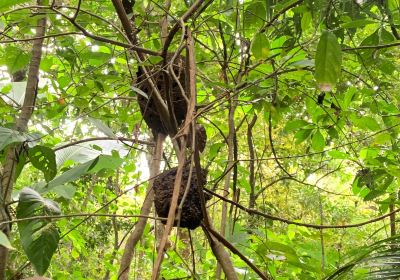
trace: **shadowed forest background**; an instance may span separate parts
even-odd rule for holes
[[[119,279],[400,279],[399,211],[400,145],[400,1],[346,0],[145,0],[0,0],[0,279]]]

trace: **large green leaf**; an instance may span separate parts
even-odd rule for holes
[[[327,280],[342,279],[400,279],[400,271],[399,267],[400,263],[400,249],[399,251],[400,238],[399,234],[394,236],[377,242],[371,245],[361,247],[356,250],[357,254],[351,261],[342,266],[325,279]]]
[[[98,172],[104,169],[115,169],[121,165],[123,161],[121,158],[105,155],[100,155],[94,159],[82,164],[78,165],[67,171],[62,174],[49,182],[47,187],[50,189],[60,185],[62,185],[75,180],[81,176],[88,173],[93,173]]]
[[[7,10],[8,8],[14,5],[24,3],[30,1],[28,0],[1,0],[0,3],[0,12]]]
[[[323,136],[319,130],[318,130],[313,134],[312,139],[312,148],[316,151],[322,151],[325,146],[325,141]]]
[[[31,56],[22,49],[12,46],[7,46],[5,49],[5,53],[6,55],[2,58],[3,64],[4,62],[8,69],[9,73],[14,73],[25,68],[28,64]]]
[[[340,76],[342,59],[341,49],[336,37],[333,33],[326,31],[321,35],[317,48],[315,60],[315,76],[317,84],[321,91],[331,91],[336,84]]]
[[[377,131],[381,128],[377,122],[373,117],[365,116],[360,118],[352,117],[351,118],[351,119],[356,127],[358,127],[365,130],[368,129],[372,131]]]
[[[0,232],[0,245],[5,247],[11,250],[14,249],[11,244],[7,236],[1,231]]]
[[[45,179],[47,182],[54,178],[57,172],[57,167],[56,163],[55,154],[53,150],[47,147],[38,145],[29,150],[28,155],[29,153],[29,158],[33,166],[38,169],[42,171],[44,174]]]
[[[89,170],[91,174],[92,173],[95,173],[105,169],[110,169],[115,170],[123,163],[123,159],[122,159],[118,157],[106,155],[101,155],[100,154],[99,159],[93,167]]]
[[[2,127],[0,127],[0,151],[2,150],[8,145],[12,143],[21,142],[23,142],[27,140],[27,136],[17,131]]]
[[[269,41],[267,37],[264,33],[259,33],[257,34],[256,34],[252,42],[251,47],[251,51],[255,58],[258,59],[266,59],[268,56],[270,48]]]
[[[110,127],[105,124],[104,122],[99,119],[91,118],[88,119],[102,132],[106,135],[110,137],[114,137],[115,138],[116,136]]]
[[[96,158],[85,163],[76,166],[67,171],[53,179],[53,180],[49,182],[47,187],[51,189],[52,188],[75,180],[81,176],[87,173],[98,161],[99,157],[96,157]]]
[[[310,123],[304,120],[298,119],[299,120],[294,120],[287,122],[284,128],[285,131],[290,132],[296,130],[297,130],[304,127],[308,125],[310,125]]]
[[[20,235],[22,246],[28,258],[31,262],[39,275],[43,275],[48,268],[52,257],[57,248],[60,237],[59,232],[55,224],[49,219],[37,219],[37,220],[18,221],[18,228]],[[17,208],[17,218],[20,219],[38,216],[44,216],[59,215],[61,212],[57,203],[51,200],[43,198],[39,193],[29,188],[25,188],[20,192],[19,201]]]

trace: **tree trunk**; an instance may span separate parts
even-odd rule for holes
[[[255,154],[254,150],[253,139],[252,130],[255,124],[257,119],[257,115],[254,115],[251,121],[248,125],[247,135],[247,139],[248,143],[250,160],[249,165],[249,173],[250,171],[249,179],[250,189],[249,208],[251,209],[255,208],[255,202],[256,198],[255,193]]]
[[[232,171],[232,165],[235,164],[233,159],[234,159],[233,149],[234,147],[234,137],[235,131],[234,116],[236,108],[236,101],[230,101],[230,107],[228,121],[229,126],[228,143],[228,163],[227,170],[229,170],[226,175],[225,180],[223,196],[226,197],[228,196],[230,187]],[[226,229],[227,219],[227,203],[224,201],[222,205],[221,217],[221,221],[220,232],[222,236],[225,236]],[[221,265],[218,263],[216,273],[216,279],[221,279]],[[224,252],[227,254],[229,253]]]
[[[119,267],[118,278],[120,280],[127,280],[129,276],[130,266],[133,256],[135,247],[137,243],[140,239],[144,231],[148,219],[143,217],[138,219],[138,221],[134,229],[130,235],[126,243],[123,255],[121,259],[120,268]],[[163,148],[162,148],[165,136],[159,133],[156,140],[156,146],[154,149],[153,154],[152,163],[150,167],[150,178],[145,200],[142,206],[140,215],[148,216],[150,212],[152,207],[154,194],[153,189],[153,184],[154,178],[159,172]]]
[[[19,116],[16,122],[14,129],[21,132],[25,132],[33,111],[36,99],[39,76],[39,67],[42,55],[43,37],[45,35],[46,25],[46,18],[41,14],[37,22],[36,33],[37,39],[33,41],[32,50],[32,55],[29,67],[28,77],[24,102]],[[5,162],[0,183],[1,191],[0,222],[9,221],[11,217],[7,208],[11,200],[11,195],[13,190],[15,178],[15,168],[18,162],[18,157],[23,147],[24,146],[21,144],[11,146],[7,151]],[[5,279],[8,254],[8,249],[0,245],[0,280]],[[8,237],[11,229],[9,225],[2,225],[1,229]],[[39,6],[43,4],[42,0],[38,0],[37,3]]]

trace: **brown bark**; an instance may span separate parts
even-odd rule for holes
[[[390,236],[395,236],[396,234],[396,213],[394,212],[395,208],[393,203],[390,203],[389,208],[389,212],[391,212],[392,213],[389,218],[390,220]]]
[[[212,235],[212,236],[218,240],[225,246],[233,253],[240,257],[255,273],[257,273],[260,278],[261,279],[266,280],[271,278],[269,277],[262,272],[258,267],[251,262],[249,258],[248,258],[243,254],[232,244],[223,237],[217,232],[211,228],[209,228],[205,230],[208,230]]]
[[[250,189],[249,208],[251,209],[255,207],[256,196],[255,193],[255,154],[254,150],[253,139],[252,130],[255,124],[257,119],[257,115],[254,115],[251,121],[248,125],[247,135],[247,139],[248,143],[250,160],[249,165],[249,173],[250,171],[249,179]]]
[[[170,113],[168,109],[166,104],[161,96],[158,88],[154,82],[153,79],[144,65],[140,65],[143,72],[148,83],[153,91],[153,96],[155,104],[157,110],[160,115],[163,122],[168,131],[172,134],[177,131],[176,126],[171,121],[170,117]],[[127,16],[121,1],[119,0],[111,0],[119,18],[128,38],[133,45],[137,44],[136,34],[131,22]],[[145,61],[145,57],[143,53],[137,50],[136,51],[139,62]]]
[[[113,251],[110,260],[110,264],[112,267],[116,259],[116,255],[120,247],[119,234],[119,227],[115,216],[111,218],[113,228],[114,238],[114,242]],[[109,179],[112,186],[114,190],[114,194],[119,197],[120,193],[119,178],[120,171],[118,168],[116,172],[116,177],[114,182],[112,181],[112,177]],[[104,277],[103,280],[109,280],[110,278],[110,269],[107,269]],[[118,211],[114,210],[112,214],[117,214],[116,212]]]
[[[234,159],[234,155],[233,151],[234,147],[234,138],[235,130],[234,117],[236,106],[237,101],[231,101],[230,104],[228,119],[229,132],[228,137],[228,163],[227,170],[229,170],[225,176],[225,181],[223,194],[224,198],[228,196],[230,187],[232,172],[233,165],[235,164]],[[222,236],[225,236],[226,229],[227,219],[227,203],[224,201],[222,204],[220,232]],[[221,279],[221,267],[218,263],[216,273],[216,279]]]
[[[207,237],[213,252],[218,261],[219,266],[221,267],[224,272],[225,275],[228,280],[237,280],[238,278],[233,267],[229,254],[225,251],[224,247],[214,236],[210,235],[207,228],[203,225],[203,231]]]
[[[158,279],[162,261],[163,261],[165,247],[167,243],[169,234],[172,228],[174,223],[178,200],[179,192],[181,184],[182,178],[183,169],[185,161],[185,150],[181,149],[180,153],[178,155],[178,162],[179,162],[174,183],[174,188],[171,200],[170,208],[168,213],[168,217],[164,232],[162,237],[160,243],[157,253],[157,257],[152,273],[152,280]],[[186,139],[184,138],[182,142],[182,147],[186,147]],[[187,131],[189,129],[183,129]]]
[[[29,67],[27,83],[24,102],[19,116],[16,122],[14,129],[18,131],[23,132],[27,130],[27,126],[33,112],[34,107],[37,94],[37,90],[39,78],[39,69],[42,53],[42,49],[46,27],[46,18],[41,15],[37,22],[36,32],[36,36],[38,39],[33,40],[32,51],[32,55]],[[5,162],[0,182],[1,191],[0,222],[9,221],[10,217],[7,207],[11,199],[11,194],[14,186],[15,174],[15,168],[18,162],[18,156],[22,148],[22,143],[11,147],[7,150]],[[0,245],[0,280],[5,278],[8,254],[8,249]],[[10,233],[10,225],[8,224],[1,227],[1,229],[8,237]],[[43,4],[42,0],[38,0],[37,3],[39,6]]]
[[[118,279],[127,280],[129,276],[130,269],[130,265],[133,257],[135,246],[142,236],[147,222],[147,218],[139,218],[139,219],[134,229],[130,235],[126,243],[123,255],[121,261],[118,275]],[[141,211],[141,215],[148,216],[150,212],[152,207],[154,194],[153,189],[153,184],[154,178],[159,172],[163,148],[162,147],[165,137],[164,135],[160,134],[157,137],[156,147],[153,152],[153,156],[152,163],[150,169],[150,177],[148,189],[145,200],[142,206]]]
[[[224,272],[228,280],[234,280],[238,279],[229,255],[225,250],[223,245],[221,243],[208,233],[207,228],[212,230],[212,226],[210,222],[205,204],[205,200],[202,187],[198,189],[200,197],[200,201],[202,209],[204,220],[204,224],[202,227],[208,239],[211,246],[213,252],[217,260],[219,265]],[[189,85],[188,89],[190,93],[190,96],[196,96],[195,71],[196,66],[195,62],[194,45],[190,30],[188,30],[187,35],[188,53],[187,53],[189,69]],[[199,151],[197,147],[195,147],[194,152],[194,159],[196,171],[197,174],[201,174],[201,170],[200,161]],[[199,186],[203,185],[201,181],[198,185]],[[194,97],[194,104],[196,100]]]

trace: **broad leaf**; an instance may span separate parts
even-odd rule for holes
[[[289,132],[302,128],[307,125],[311,124],[304,120],[293,120],[286,123],[284,130],[288,132]]]
[[[5,247],[10,250],[13,250],[14,249],[11,244],[7,236],[1,231],[0,232],[0,245]]]
[[[99,157],[96,157],[96,158],[85,163],[76,166],[58,176],[47,184],[49,189],[75,180],[81,176],[87,173],[98,161]]]
[[[90,170],[89,169],[90,173],[95,173],[100,171],[104,169],[110,169],[114,170],[118,168],[123,162],[123,159],[117,157],[106,155],[101,155],[95,165],[94,164]]]
[[[43,275],[46,271],[50,264],[50,261],[57,248],[60,237],[56,225],[52,223],[51,219],[37,219],[37,220],[18,221],[18,228],[20,235],[22,246],[28,258],[31,262],[39,275]],[[19,201],[17,208],[17,218],[22,219],[37,216],[44,216],[59,215],[61,212],[58,205],[54,201],[41,197],[39,193],[29,188],[25,188],[20,192]]]
[[[328,152],[328,155],[333,158],[338,159],[347,159],[351,157],[346,153],[336,150],[332,150]]]
[[[0,12],[5,11],[12,6],[18,4],[24,3],[30,1],[28,0],[1,0],[0,3]]]
[[[373,131],[377,131],[381,128],[380,127],[376,120],[372,117],[364,116],[366,117],[356,118],[352,118],[352,120],[355,126],[362,129],[367,129]]]
[[[12,82],[11,84],[5,83],[0,83],[0,90],[6,89],[7,86],[11,86],[10,90],[6,92],[8,93],[3,97],[2,97],[5,102],[10,105],[15,107],[22,106],[24,101],[26,89],[27,82],[25,81],[21,81],[23,82]]]
[[[102,132],[109,137],[116,137],[114,133],[110,127],[105,124],[105,123],[98,119],[93,118],[89,118],[92,123]]]
[[[45,180],[48,182],[55,177],[55,176],[57,172],[57,167],[55,158],[55,154],[53,150],[47,147],[38,145],[30,149],[29,150],[28,154],[31,162],[34,167],[40,170],[44,173]]]
[[[65,184],[73,181],[77,179],[83,175],[89,173],[94,173],[100,171],[104,169],[115,169],[121,165],[123,161],[122,159],[111,156],[105,155],[100,155],[94,159],[82,164],[76,166],[57,177],[53,180],[49,182],[47,188],[51,189],[57,186]]]
[[[256,34],[252,42],[251,47],[251,51],[255,58],[258,59],[266,59],[268,56],[270,48],[269,42],[267,36],[263,33],[259,33],[257,34]]]
[[[325,146],[325,140],[323,136],[319,130],[318,130],[313,134],[312,139],[312,148],[316,151],[322,151]]]
[[[336,84],[339,78],[341,70],[341,66],[342,58],[341,49],[336,37],[333,33],[327,31],[322,34],[318,44],[317,49],[315,60],[315,76],[317,84],[321,91],[331,91]]]
[[[69,146],[63,149],[56,151],[56,158],[57,166],[60,167],[65,161],[70,160],[79,163],[84,163],[94,159],[101,155],[111,155],[113,150],[117,151],[121,157],[125,156],[130,150],[118,140],[97,140],[78,144],[80,145]],[[101,149],[97,148],[100,147]]]
[[[51,191],[68,200],[71,199],[74,195],[76,191],[76,187],[74,185],[70,184],[67,183],[67,184],[57,186],[53,188],[52,189]]]
[[[12,46],[7,46],[5,50],[6,55],[3,59],[10,73],[14,73],[25,68],[28,64],[30,59],[30,55],[26,53],[23,49]]]
[[[341,26],[344,28],[354,28],[363,27],[369,24],[371,24],[375,23],[375,21],[367,19],[361,19],[357,20],[344,23]]]
[[[299,144],[306,140],[309,137],[313,130],[311,129],[300,129],[294,136],[295,140],[296,138],[295,143],[298,144]]]
[[[27,136],[17,131],[2,127],[0,127],[0,151],[2,150],[8,145],[12,143],[21,142],[23,142],[27,140]]]

